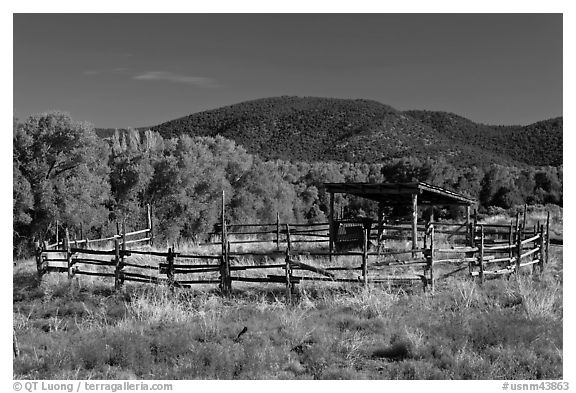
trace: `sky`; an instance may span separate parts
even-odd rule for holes
[[[54,110],[68,111],[74,120],[87,121],[101,128],[143,127],[155,125],[193,113],[254,99],[285,95],[372,99],[401,110],[418,109],[447,111],[487,124],[526,124],[563,115],[562,86],[562,14],[15,14],[13,18],[13,89],[14,115],[22,121],[31,114]]]

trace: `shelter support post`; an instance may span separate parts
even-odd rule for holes
[[[467,237],[467,243],[468,245],[474,240],[472,239],[471,241],[472,235],[470,230],[470,216],[471,218],[470,209],[470,205],[466,205],[466,210],[465,217],[466,221]]]
[[[380,247],[382,242],[383,229],[384,221],[384,204],[383,202],[379,202],[378,207],[378,236],[378,247]]]
[[[415,192],[415,194],[412,194],[412,248],[413,250],[418,248],[417,243],[417,230],[418,208],[417,210],[418,202],[418,196]]]
[[[334,218],[334,193],[331,192],[330,195],[329,219],[329,260],[332,261],[332,255],[334,248],[335,233]]]

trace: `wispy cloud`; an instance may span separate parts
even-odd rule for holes
[[[133,76],[133,79],[139,80],[156,81],[166,81],[176,83],[187,84],[199,87],[206,88],[213,88],[218,86],[217,82],[214,79],[206,77],[196,76],[183,75],[175,73],[163,71],[150,71],[148,72],[140,73]]]
[[[82,71],[84,75],[91,75],[112,74],[123,74],[127,73],[131,70],[130,69],[126,67],[116,67],[118,68],[108,69],[94,69]]]

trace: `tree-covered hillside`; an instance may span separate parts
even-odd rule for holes
[[[459,116],[441,112],[415,111],[400,112],[389,106],[373,101],[307,97],[277,97],[256,100],[198,113],[151,127],[165,138],[183,135],[196,136],[221,136],[233,140],[252,154],[256,154],[264,160],[276,159],[311,162],[341,161],[364,163],[376,163],[403,157],[414,157],[419,159],[442,158],[457,166],[484,166],[494,162],[503,165],[562,165],[562,118],[555,119],[523,127],[497,127],[478,124]],[[99,130],[100,135],[109,137],[115,130]]]
[[[562,165],[563,121],[562,117],[546,120],[525,126],[491,126],[475,123],[470,120],[451,113],[427,111],[406,111],[407,115],[429,126],[454,141],[466,141],[469,145],[481,150],[493,152],[497,155],[506,155],[516,161],[534,165]]]

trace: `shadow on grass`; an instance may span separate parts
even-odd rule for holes
[[[40,287],[40,280],[36,272],[22,270],[14,272],[13,277],[13,299],[15,302],[18,301],[31,300],[36,298],[40,298],[43,296],[43,292]]]

